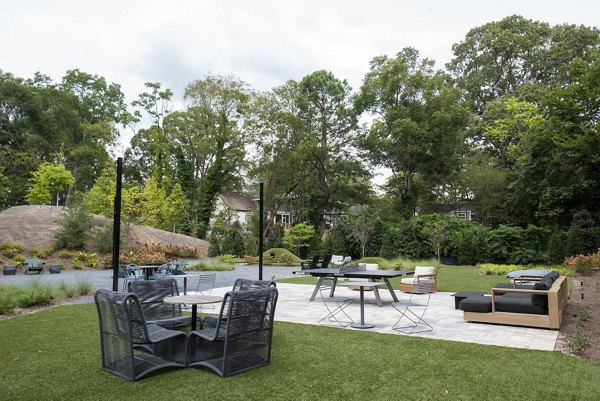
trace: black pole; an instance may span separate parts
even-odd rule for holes
[[[116,187],[116,191],[114,201],[113,228],[112,264],[113,266],[113,291],[118,291],[119,267],[120,224],[121,218],[121,194],[122,172],[122,159],[120,156],[117,160]]]
[[[259,255],[259,280],[262,280],[263,274],[263,247],[264,225],[264,183],[261,182],[259,188],[260,186],[259,195],[259,243],[258,247]]]

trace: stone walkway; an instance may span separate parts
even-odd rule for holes
[[[464,322],[462,311],[454,309],[454,299],[450,293],[437,292],[433,294],[425,318],[435,329],[430,332],[411,334],[419,337],[530,349],[553,351],[559,331],[521,327]],[[319,319],[328,312],[319,297],[313,302],[308,301],[315,286],[309,285],[278,283],[279,297],[276,312],[276,320],[297,323],[316,325]],[[43,283],[56,284],[62,281],[73,283],[81,281],[91,282],[95,289],[103,288],[112,289],[112,270],[102,271],[71,271],[58,274],[0,276],[0,284],[22,284],[34,281]],[[392,299],[386,288],[380,288],[383,307],[376,307],[373,292],[365,292],[365,321],[376,325],[370,331],[390,334],[405,335],[391,329],[399,317],[399,313],[391,306]],[[222,295],[229,290],[237,278],[258,279],[258,267],[249,265],[236,265],[233,271],[217,272],[213,295]],[[336,289],[336,296],[348,296],[354,298],[354,302],[347,309],[349,315],[356,321],[360,320],[359,292],[341,286]],[[298,267],[264,266],[263,279],[293,277],[292,272]],[[408,302],[409,295],[396,290],[396,294],[401,302]],[[92,297],[85,297],[79,302],[93,302]],[[119,289],[123,285],[120,278]],[[347,330],[358,330],[348,327]]]
[[[433,331],[409,335],[418,337],[530,349],[553,351],[559,331],[521,327],[464,322],[462,311],[454,309],[454,299],[450,293],[438,292],[433,294],[424,319],[433,326]],[[277,321],[316,325],[319,319],[326,315],[327,311],[318,295],[313,303],[308,301],[315,286],[309,285],[278,283],[279,295],[275,316]],[[380,333],[406,335],[393,330],[392,327],[400,315],[391,305],[392,299],[387,289],[379,289],[384,307],[378,307],[375,303],[373,292],[365,292],[365,322],[376,324],[374,328],[365,330]],[[335,295],[353,297],[354,301],[346,310],[352,319],[360,322],[360,301],[359,292],[342,287],[337,287]],[[409,294],[395,291],[400,302],[408,302]],[[218,288],[213,290],[212,295],[223,295],[230,288]],[[348,327],[342,329],[359,330]]]

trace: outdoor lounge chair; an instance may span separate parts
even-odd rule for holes
[[[24,265],[24,274],[36,273],[37,274],[43,274],[43,268],[45,263],[40,261],[38,258],[30,258],[25,260]]]
[[[205,327],[190,333],[188,348],[188,366],[204,366],[211,369],[221,376],[229,376],[270,363],[274,315],[278,294],[277,288],[268,287],[254,290],[242,291],[230,291],[225,294],[216,326],[209,328]]]
[[[403,292],[413,292],[419,288],[425,288],[420,286],[413,286],[416,284],[427,283],[431,283],[431,291],[436,292],[436,287],[437,269],[432,266],[416,266],[414,276],[407,278],[402,278],[400,281],[400,285],[399,289]]]
[[[491,296],[470,296],[460,301],[459,308],[464,311],[464,320],[471,322],[492,323],[501,324],[559,329],[562,321],[563,312],[567,302],[567,281],[565,276],[559,276],[559,272],[551,272],[545,276],[530,289],[526,288],[493,287]]]
[[[163,303],[164,297],[179,295],[176,279],[168,278],[170,279],[137,281],[129,283],[129,292],[136,294],[140,302],[147,320],[150,323],[170,329],[191,327],[191,316],[182,316],[181,305]]]
[[[186,367],[187,335],[182,332],[165,329],[153,324],[147,324],[140,302],[135,294],[120,293],[101,289],[94,296],[99,322],[102,368],[106,371],[131,381],[137,380],[156,370],[172,367]]]

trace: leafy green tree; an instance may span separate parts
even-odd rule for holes
[[[90,217],[86,211],[80,207],[69,207],[66,212],[59,220],[58,222],[61,228],[57,233],[55,239],[55,249],[82,249],[89,237],[92,226],[92,222]]]
[[[421,60],[417,51],[407,47],[393,58],[382,56],[374,58],[355,102],[357,110],[370,112],[374,118],[369,131],[362,144],[371,162],[375,165],[389,168],[393,174],[390,184],[399,201],[397,212],[406,217],[413,215],[420,196],[419,191],[431,191],[435,186],[444,184],[459,169],[464,148],[464,131],[469,118],[469,113],[462,103],[461,92],[448,83],[448,77],[442,73],[433,71],[433,61],[426,59]],[[421,185],[414,185],[419,180]]]
[[[302,248],[309,245],[311,240],[315,233],[315,229],[313,226],[306,223],[298,223],[285,232],[283,240],[283,243],[287,245],[291,249],[295,249],[299,253]]]
[[[321,70],[305,76],[299,84],[299,114],[306,127],[305,147],[312,174],[311,180],[305,184],[305,191],[302,195],[309,198],[314,210],[306,216],[318,227],[319,235],[323,234],[326,224],[325,213],[334,210],[340,210],[355,202],[363,201],[369,194],[368,173],[354,150],[352,137],[357,127],[357,117],[350,103],[350,88],[346,81],[337,79],[331,72]]]
[[[165,215],[165,223],[171,225],[173,232],[176,232],[177,227],[183,227],[188,216],[189,202],[184,193],[180,184],[176,183],[170,193],[166,200]]]
[[[517,15],[513,15],[498,21],[488,23],[470,30],[463,41],[453,46],[454,58],[447,66],[457,80],[460,87],[465,89],[474,109],[478,114],[482,114],[488,102],[503,96],[529,93],[533,90],[530,86],[559,86],[569,83],[568,65],[573,60],[579,58],[587,59],[600,44],[600,37],[598,29],[572,25],[559,25],[552,27],[546,23],[529,20]]]
[[[245,252],[245,248],[244,239],[242,234],[239,229],[234,227],[227,230],[224,236],[222,244],[222,253],[226,254],[236,255],[234,256],[240,257],[244,256]]]
[[[50,192],[53,191],[55,192],[56,205],[59,206],[60,195],[60,191],[68,188],[73,185],[75,181],[72,174],[67,170],[63,164],[42,163],[38,169],[33,174],[32,183],[32,187],[27,197],[28,201],[32,204],[45,204],[50,202],[51,198]],[[65,201],[66,204],[66,196]]]

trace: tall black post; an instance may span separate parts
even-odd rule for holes
[[[122,159],[120,156],[117,160],[116,187],[116,191],[114,201],[113,228],[112,264],[113,266],[113,291],[118,291],[119,267],[120,224],[121,218],[121,195],[122,173]]]
[[[259,199],[259,243],[258,247],[259,257],[259,280],[263,280],[263,248],[264,226],[264,183],[260,182]]]

